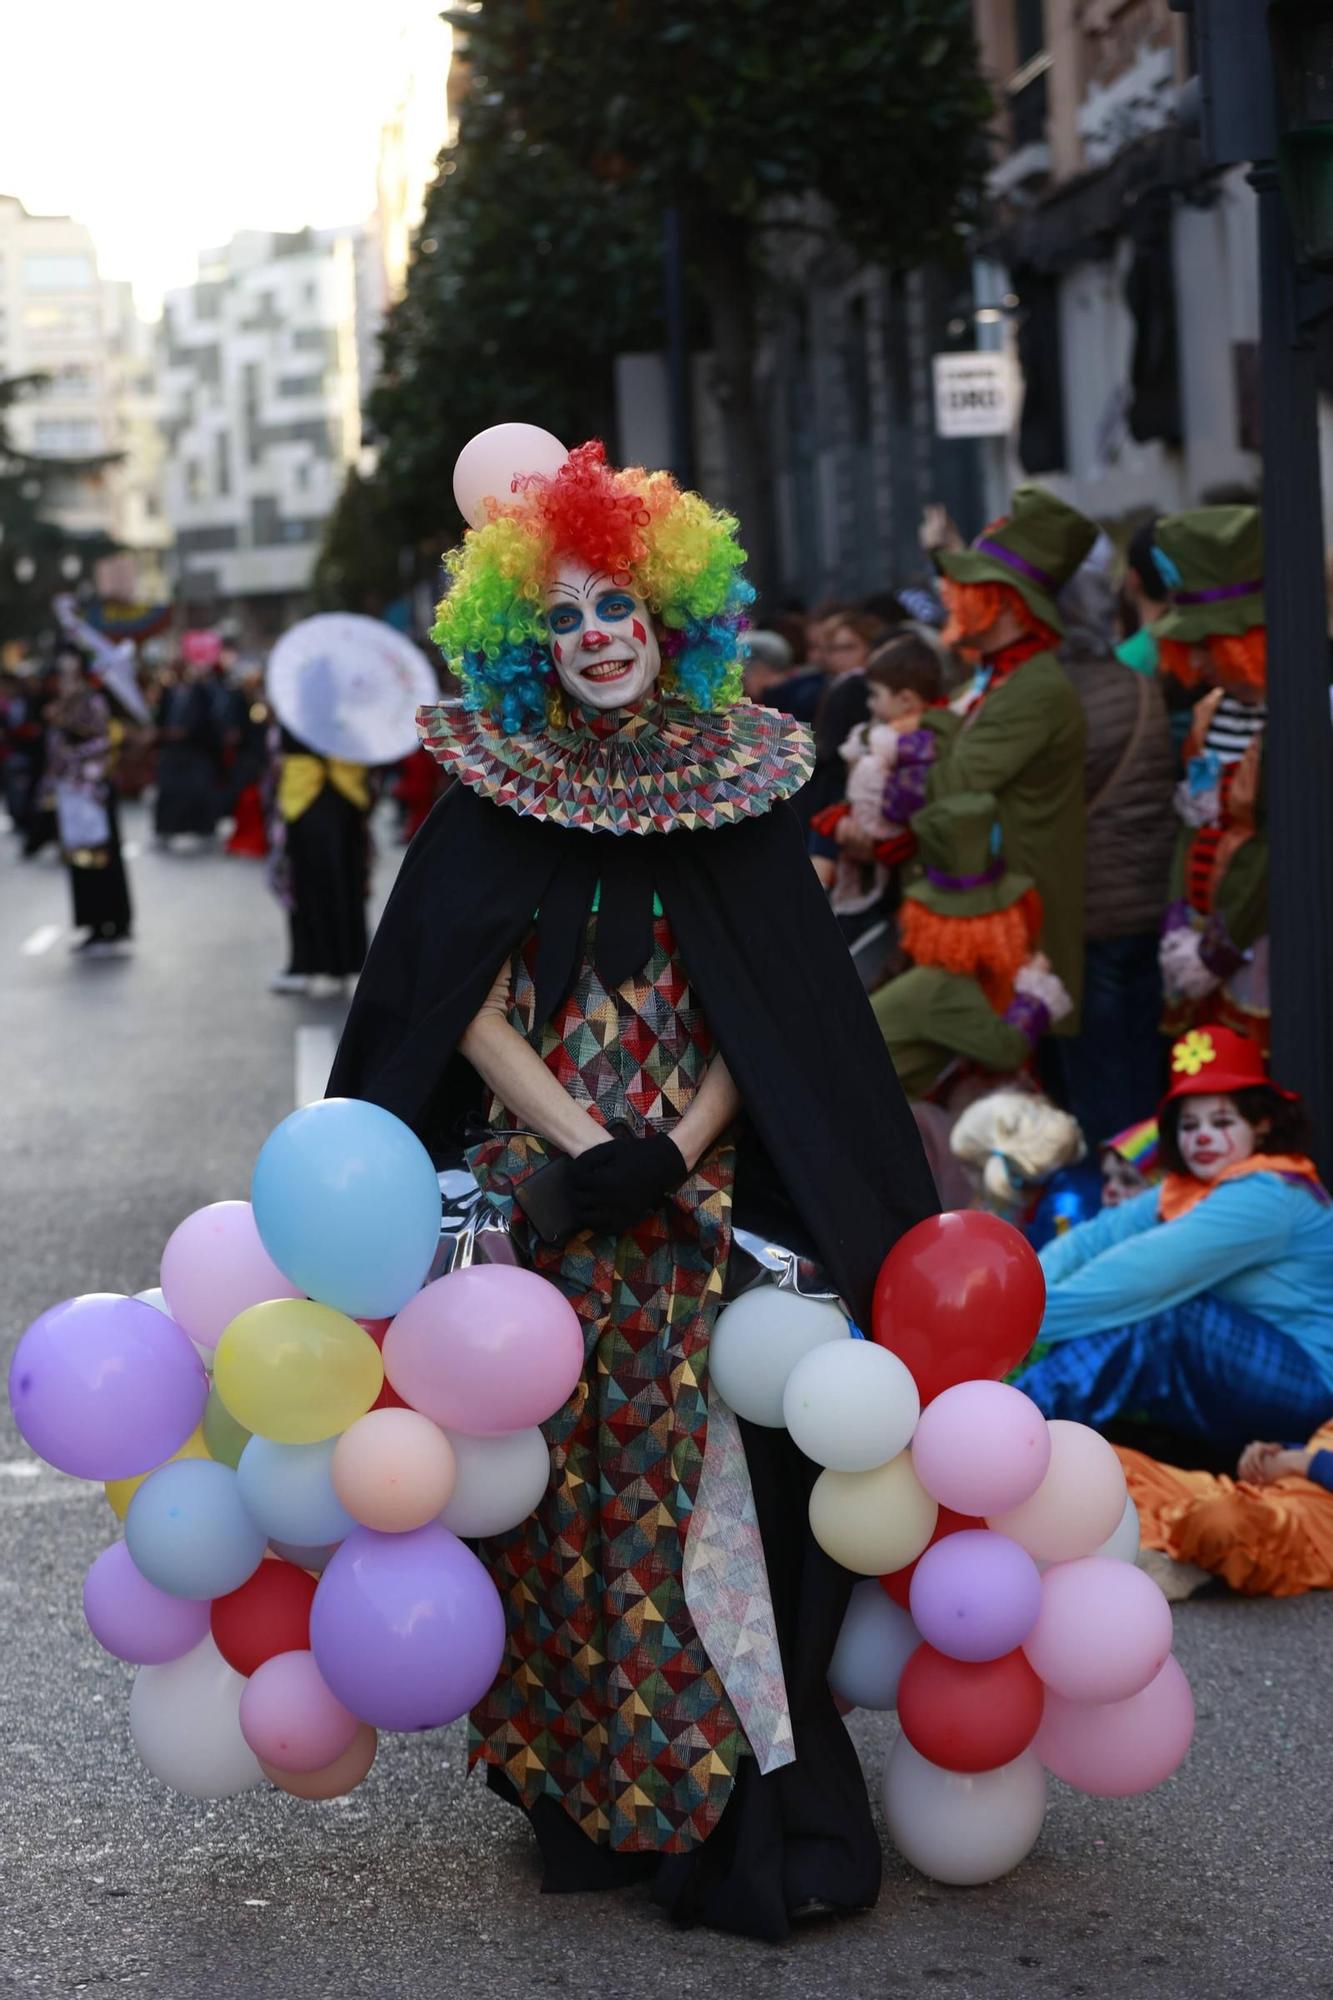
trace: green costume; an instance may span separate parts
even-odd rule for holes
[[[952,1063],[961,1058],[997,1075],[1008,1076],[1021,1069],[1031,1054],[1031,1043],[1023,1029],[995,1013],[974,978],[928,966],[915,966],[890,982],[871,999],[874,1012],[900,1080],[909,1098],[926,1097]]]
[[[1053,653],[1039,652],[1005,673],[1003,656],[986,664],[996,675],[929,771],[926,796],[932,803],[963,792],[994,792],[1005,850],[1010,865],[1033,878],[1042,898],[1044,920],[1040,943],[1075,1004],[1059,1032],[1075,1033],[1083,970],[1085,716],[1076,693]],[[1003,582],[1016,590],[1032,612],[1054,631],[1064,630],[1053,599],[1085,559],[1097,536],[1096,527],[1078,512],[1038,486],[1017,488],[1009,517],[988,527],[968,551],[940,553],[939,561],[945,575],[961,583]]]

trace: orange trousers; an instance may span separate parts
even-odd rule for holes
[[[1142,1545],[1212,1572],[1241,1594],[1290,1596],[1333,1587],[1333,1493],[1300,1476],[1288,1476],[1264,1487],[1204,1472],[1184,1470],[1161,1463],[1133,1449],[1116,1446],[1139,1515]],[[1311,1449],[1333,1449],[1332,1422],[1309,1439]]]

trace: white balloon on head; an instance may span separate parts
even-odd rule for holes
[[[784,1427],[783,1395],[793,1367],[811,1350],[832,1341],[851,1339],[849,1323],[836,1306],[764,1284],[758,1285],[724,1307],[713,1328],[709,1351],[710,1380],[727,1405],[740,1417],[771,1429]]]
[[[1019,1865],[1033,1848],[1042,1829],[1047,1801],[1046,1773],[1031,1750],[1005,1766],[975,1774],[956,1773],[931,1764],[901,1735],[886,1762],[883,1781],[883,1804],[890,1837],[904,1858],[927,1877],[948,1885],[971,1886],[993,1881]]]
[[[261,1766],[241,1733],[238,1704],[247,1681],[224,1660],[209,1634],[193,1650],[168,1664],[139,1667],[131,1690],[129,1708],[130,1731],[141,1759],[154,1776],[180,1793],[207,1800],[230,1797],[263,1782]]]
[[[832,1342],[802,1357],[791,1372],[784,1391],[783,1409],[786,1426],[801,1451],[819,1465],[845,1471],[867,1471],[897,1456],[911,1442],[920,1412],[920,1397],[912,1373],[895,1354],[863,1339]]]
[[[496,425],[474,436],[462,449],[454,467],[453,486],[456,503],[468,526],[479,527],[486,521],[485,501],[489,498],[507,502],[512,496],[512,481],[525,474],[554,475],[568,459],[568,449],[550,433],[532,424],[509,422]]]
[[[452,1431],[446,1433],[455,1455],[456,1478],[453,1493],[439,1517],[443,1525],[456,1535],[467,1538],[503,1533],[523,1521],[540,1503],[551,1477],[550,1449],[539,1427],[529,1427],[498,1436],[474,1436]]]
[[[922,1641],[909,1614],[889,1598],[877,1580],[870,1579],[854,1585],[829,1668],[828,1679],[832,1691],[853,1707],[887,1711],[895,1706],[899,1679],[906,1662]]]

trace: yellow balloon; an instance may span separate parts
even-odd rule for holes
[[[926,1548],[937,1524],[938,1506],[916,1478],[909,1448],[876,1469],[854,1472],[825,1469],[814,1484],[809,1503],[809,1517],[815,1540],[837,1563],[864,1576],[888,1575],[914,1561]]]
[[[354,1320],[332,1308],[309,1300],[273,1300],[247,1308],[228,1324],[217,1345],[213,1379],[219,1397],[236,1422],[254,1434],[282,1443],[314,1443],[337,1435],[368,1411],[380,1393],[384,1377],[381,1354],[373,1339]]]
[[[124,1519],[134,1494],[155,1468],[151,1468],[149,1472],[105,1483],[106,1497],[118,1519]],[[210,1457],[201,1427],[197,1427],[166,1463],[187,1459],[206,1459]]]

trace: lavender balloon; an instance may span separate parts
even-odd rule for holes
[[[48,1310],[30,1325],[17,1344],[9,1375],[10,1400],[19,1431],[36,1454],[67,1474],[109,1482],[146,1473],[170,1458],[200,1422],[209,1389],[205,1369],[189,1338],[169,1317],[135,1298],[99,1293],[72,1298]]]
[[[921,1556],[910,1585],[910,1615],[925,1641],[951,1658],[973,1662],[995,1660],[1021,1646],[1035,1625],[1042,1603],[1042,1579],[1031,1556],[1008,1537],[986,1530],[962,1530],[945,1537]]]
[[[484,1567],[456,1536],[435,1522],[412,1531],[393,1534],[358,1528],[333,1556],[317,1588],[311,1615],[311,1648],[322,1676],[335,1697],[361,1719],[383,1729],[418,1731],[450,1723],[470,1709],[491,1686],[501,1663],[506,1625],[499,1595]]]
[[[138,1665],[160,1665],[182,1657],[200,1643],[210,1629],[210,1600],[186,1599],[160,1590],[137,1571],[124,1542],[116,1542],[103,1551],[92,1564],[85,1579],[83,1598],[85,1616],[93,1636],[104,1649],[119,1659]]]

